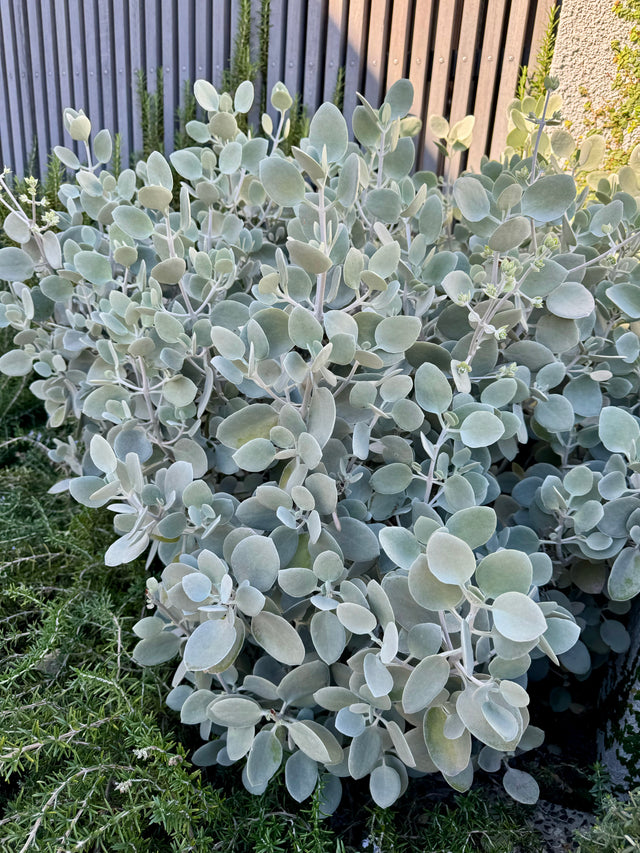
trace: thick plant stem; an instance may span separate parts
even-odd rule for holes
[[[532,156],[532,163],[531,174],[529,184],[533,184],[536,178],[537,158],[540,143],[546,122],[546,114],[551,94],[551,90],[548,90],[546,94],[545,102],[541,118]]]
[[[321,242],[326,252],[328,250],[327,241],[325,198],[325,189],[324,184],[318,185],[318,194],[319,198],[318,205],[319,222]],[[321,323],[323,319],[323,312],[327,273],[326,271],[317,275],[316,296],[314,314],[317,320]]]

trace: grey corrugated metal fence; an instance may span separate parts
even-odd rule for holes
[[[389,85],[402,76],[410,77],[415,88],[414,112],[423,117],[436,112],[456,120],[473,111],[477,119],[469,165],[477,166],[483,152],[496,154],[506,139],[506,106],[514,94],[519,67],[535,55],[554,0],[271,0],[267,88],[282,79],[293,92],[300,92],[309,111],[333,95],[340,67],[344,67],[344,112],[350,117],[360,91],[376,106]],[[163,69],[165,118],[174,116],[186,81],[204,77],[219,85],[234,43],[239,0],[0,0],[0,160],[22,175],[35,144],[39,169],[44,170],[49,149],[56,144],[70,144],[63,131],[61,115],[64,106],[83,108],[95,126],[121,132],[125,162],[131,152],[143,148],[136,92],[136,70],[143,69],[152,83],[157,68]],[[426,168],[434,167],[438,153],[426,122],[418,141],[419,162]],[[171,120],[165,120],[165,147],[171,151],[174,130]],[[261,0],[252,0],[257,21]]]

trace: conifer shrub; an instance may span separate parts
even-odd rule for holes
[[[137,623],[134,656],[142,666],[178,662],[167,706],[206,741],[192,756],[197,766],[241,764],[247,790],[260,794],[283,765],[287,791],[300,803],[318,790],[324,814],[336,809],[344,778],[367,779],[375,803],[386,808],[406,791],[411,777],[439,772],[455,790],[467,791],[477,770],[501,772],[506,791],[523,804],[536,802],[537,782],[517,767],[519,755],[542,744],[544,735],[529,715],[528,673],[550,665],[583,678],[610,653],[629,643],[623,617],[640,587],[640,421],[637,417],[640,281],[637,184],[599,180],[596,196],[575,186],[589,157],[569,145],[543,145],[553,82],[550,78],[541,115],[533,114],[532,151],[506,155],[450,182],[414,168],[413,88],[406,79],[393,84],[379,110],[362,98],[349,126],[337,106],[324,103],[310,120],[308,136],[284,155],[292,97],[281,83],[270,94],[279,121],[262,118],[263,137],[239,129],[254,100],[248,80],[232,96],[199,79],[193,93],[208,119],[185,126],[194,144],[165,158],[157,151],[115,178],[108,170],[112,138],[80,111],[65,110],[65,128],[86,150],[82,161],[67,147],[55,153],[73,176],[59,191],[63,211],[24,210],[3,179],[4,230],[15,245],[0,249],[0,325],[12,329],[14,348],[0,358],[0,370],[10,376],[36,375],[30,389],[44,404],[51,428],[66,427],[49,455],[69,473],[53,490],[113,513],[115,536],[104,559],[113,568],[147,554],[147,615]],[[451,127],[442,119],[434,123],[451,153],[469,146],[470,120]],[[172,167],[182,179],[175,209]]]

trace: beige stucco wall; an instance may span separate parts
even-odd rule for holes
[[[585,134],[584,115],[585,97],[580,94],[580,87],[587,86],[592,104],[597,108],[612,99],[611,84],[615,74],[615,66],[610,42],[615,39],[627,40],[630,24],[616,16],[612,10],[613,0],[563,0],[551,73],[560,78],[560,88],[564,101],[563,115],[571,122],[571,129],[575,136],[579,137]]]

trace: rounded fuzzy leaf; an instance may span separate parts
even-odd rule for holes
[[[7,376],[15,377],[28,375],[32,369],[32,358],[25,351],[17,349],[7,352],[0,357],[0,371]]]
[[[365,655],[364,664],[364,672],[366,683],[374,697],[379,697],[387,695],[393,689],[393,677],[378,655],[372,653]]]
[[[217,111],[219,104],[219,96],[214,86],[208,81],[203,79],[199,79],[195,81],[193,88],[194,95],[200,106],[205,110],[210,112]]]
[[[538,801],[540,792],[538,784],[530,774],[513,768],[508,768],[503,778],[503,785],[506,791],[512,798],[518,802],[529,805],[533,805]]]
[[[369,634],[375,629],[377,622],[375,615],[365,607],[361,605],[349,602],[345,602],[338,605],[336,611],[337,617],[341,624],[349,631],[354,634]]]
[[[263,711],[256,701],[243,697],[229,696],[218,699],[208,712],[208,716],[215,724],[230,727],[246,727],[255,725],[263,718]]]
[[[232,551],[230,561],[231,568],[238,584],[248,581],[251,586],[263,593],[269,590],[277,580],[280,563],[280,558],[276,547],[272,539],[258,535],[251,535],[241,540]]]
[[[150,274],[161,284],[173,285],[178,283],[182,278],[186,269],[185,259],[173,257],[160,262],[153,267]]]
[[[395,223],[398,219],[404,206],[401,198],[398,193],[390,189],[381,188],[370,190],[367,195],[365,205],[367,211],[371,214],[373,218],[379,220],[384,223],[390,224]]]
[[[476,562],[473,552],[466,542],[444,531],[436,531],[430,538],[427,544],[426,555],[430,571],[437,579],[446,584],[463,584],[471,578],[476,568]]]
[[[412,108],[414,96],[414,88],[411,82],[407,79],[402,78],[395,81],[388,90],[385,96],[384,103],[391,107],[391,120],[402,118],[408,114]]]
[[[333,103],[327,102],[319,107],[312,118],[309,131],[309,141],[320,155],[325,146],[327,151],[327,159],[331,162],[336,162],[342,159],[347,150],[348,142],[348,130],[346,122],[340,110]]]
[[[444,709],[440,707],[434,707],[429,709],[424,719],[424,735],[429,755],[436,766],[445,776],[453,777],[462,772],[468,765],[471,753],[471,738],[468,731],[464,731],[458,738],[452,739],[445,736],[444,729],[448,716]]]
[[[311,620],[310,627],[311,637],[318,656],[327,664],[335,663],[343,652],[346,642],[346,634],[345,629],[334,612],[325,609],[314,614]]]
[[[607,588],[610,598],[616,601],[628,601],[640,593],[640,554],[635,548],[624,548],[616,558],[609,576]]]
[[[21,215],[16,212],[11,211],[4,220],[3,227],[5,232],[10,240],[23,244],[28,242],[31,236],[31,227],[28,221],[26,221],[26,215]]]
[[[564,282],[547,297],[546,304],[549,311],[556,316],[567,319],[577,319],[588,317],[595,308],[595,302],[593,297],[586,287],[578,282]]]
[[[487,447],[499,440],[505,432],[505,427],[500,418],[490,412],[482,411],[475,411],[466,417],[462,424],[460,431],[460,438],[466,446],[472,448],[483,447]]]
[[[573,426],[574,422],[574,411],[572,406],[567,398],[559,394],[549,394],[546,400],[539,401],[534,410],[534,416],[536,421],[546,429],[553,433],[570,430]]]
[[[219,156],[218,163],[219,170],[223,174],[231,175],[238,171],[242,163],[243,149],[242,145],[236,141],[231,141],[226,143]]]
[[[404,316],[384,318],[377,326],[375,330],[375,341],[385,352],[396,353],[406,352],[417,340],[422,328],[420,319],[416,317]]]
[[[93,284],[100,285],[105,284],[112,279],[112,272],[111,265],[108,258],[96,252],[86,251],[79,251],[74,256],[73,263],[77,271],[88,281]],[[0,259],[0,275],[1,273],[1,257]],[[5,250],[0,250],[0,253]]]
[[[478,565],[476,573],[476,582],[487,597],[495,598],[505,592],[516,591],[526,595],[531,587],[533,572],[531,561],[524,552],[510,549],[505,549],[491,553],[482,559]]]
[[[271,464],[275,458],[276,453],[276,449],[272,442],[263,438],[256,438],[247,442],[233,454],[233,461],[243,470],[251,472],[258,472],[266,470]]]
[[[422,553],[414,562],[409,572],[408,581],[409,590],[413,599],[425,609],[435,611],[447,609],[454,609],[461,602],[462,594],[460,587],[457,583],[445,583],[435,577],[431,570],[427,557]],[[397,618],[401,620],[401,615],[397,613]]]
[[[176,654],[179,648],[180,642],[180,638],[170,632],[162,632],[151,637],[140,640],[133,649],[133,659],[142,666],[154,666],[165,662],[172,659]]]
[[[529,221],[526,217],[520,216],[516,216],[500,224],[489,238],[488,245],[494,251],[505,253],[519,246],[531,237],[531,226]]]
[[[602,443],[606,449],[614,453],[624,453],[628,455],[635,454],[636,443],[640,436],[640,427],[637,420],[628,412],[616,406],[606,406],[601,410],[599,420],[599,433]]]
[[[69,280],[55,275],[50,275],[40,280],[39,285],[40,289],[45,296],[55,302],[65,302],[73,295],[74,291],[73,283]]]
[[[194,672],[211,669],[223,661],[235,644],[237,637],[235,627],[226,619],[215,619],[201,623],[188,638],[184,651],[184,662],[187,669]]]
[[[390,495],[402,493],[409,485],[413,478],[413,473],[410,467],[403,463],[397,463],[389,464],[380,468],[375,471],[370,480],[370,484],[373,489],[380,494]]]
[[[100,435],[97,434],[92,437],[90,444],[90,452],[91,460],[97,468],[107,474],[112,473],[116,470],[117,464],[117,458],[114,451],[108,441]]]
[[[317,275],[327,271],[332,267],[332,260],[323,252],[317,248],[301,241],[290,238],[287,241],[287,248],[291,261],[311,275]]]
[[[218,427],[216,438],[224,445],[233,449],[237,449],[250,440],[258,437],[269,438],[270,431],[278,422],[278,414],[268,404],[254,403],[235,412],[226,418]]]
[[[436,654],[425,658],[413,669],[404,687],[402,698],[403,710],[408,714],[414,714],[429,706],[446,685],[450,674],[450,667],[447,659]]]
[[[194,400],[197,393],[197,387],[187,376],[174,376],[166,382],[163,387],[163,395],[167,402],[174,406],[179,408],[187,406]]]
[[[260,165],[260,179],[268,195],[279,205],[284,207],[296,205],[304,199],[305,189],[304,180],[299,170],[292,163],[277,156],[273,156],[262,161]]]
[[[21,249],[14,247],[0,248],[0,279],[7,281],[27,281],[34,274],[34,265],[29,255]],[[111,274],[109,269],[109,279]]]
[[[251,629],[254,639],[268,654],[281,663],[291,666],[298,666],[303,662],[305,654],[304,646],[300,637],[293,626],[286,620],[279,615],[264,611],[252,618]]]
[[[141,209],[128,205],[120,205],[113,210],[112,215],[114,222],[127,234],[137,240],[143,240],[149,237],[153,232],[154,226],[148,215]]]
[[[506,638],[513,641],[523,643],[535,640],[543,634],[547,627],[543,612],[537,604],[524,593],[513,591],[500,594],[495,600],[492,609],[495,628]]]
[[[295,721],[288,726],[289,735],[295,744],[312,760],[325,764],[337,764],[343,760],[343,751],[335,737],[329,730],[320,724],[309,720]]]
[[[403,569],[408,570],[421,552],[420,546],[414,535],[408,530],[402,527],[388,526],[379,531],[379,536],[380,544],[391,561],[397,566]]]
[[[99,490],[103,488],[105,484],[104,480],[98,477],[90,476],[84,476],[69,480],[69,492],[74,499],[83,505],[94,508],[102,506],[109,501],[110,497],[91,498],[91,496]]]
[[[298,802],[302,802],[310,796],[315,789],[318,778],[317,762],[310,758],[303,751],[295,751],[288,759],[285,766],[285,781],[288,793]]]
[[[209,596],[212,588],[212,581],[208,576],[199,572],[194,572],[186,575],[182,580],[182,586],[184,591],[191,600],[195,602],[202,602]]]
[[[521,203],[522,215],[531,217],[540,222],[550,222],[557,219],[568,209],[575,199],[576,195],[576,186],[573,178],[568,174],[555,174],[541,176],[532,184],[526,188]]]
[[[466,219],[471,222],[479,221],[489,215],[490,209],[490,202],[486,191],[481,182],[475,178],[469,177],[460,177],[455,181],[453,189],[454,200],[462,215]]]
[[[484,506],[474,506],[457,511],[447,520],[446,525],[449,533],[465,542],[470,548],[475,549],[487,543],[495,531],[497,522],[496,513],[492,508]]]
[[[246,767],[247,777],[251,785],[258,789],[263,789],[281,765],[283,752],[282,745],[273,730],[262,729],[256,736],[250,751]]]
[[[401,779],[397,771],[390,766],[386,765],[381,765],[373,770],[370,777],[370,784],[369,784],[371,795],[375,803],[381,808],[388,808],[397,800],[401,793],[402,787]]]
[[[173,191],[173,176],[169,164],[163,155],[157,151],[153,151],[149,156],[147,160],[147,170],[148,182],[153,185],[157,185],[163,187],[169,191]]]
[[[444,374],[436,365],[427,362],[419,366],[416,372],[414,382],[416,401],[424,411],[436,414],[441,414],[449,408],[452,400],[452,391],[449,382]]]
[[[242,113],[248,113],[253,105],[254,97],[254,88],[253,83],[249,80],[245,80],[237,87],[234,98],[234,111]]]

